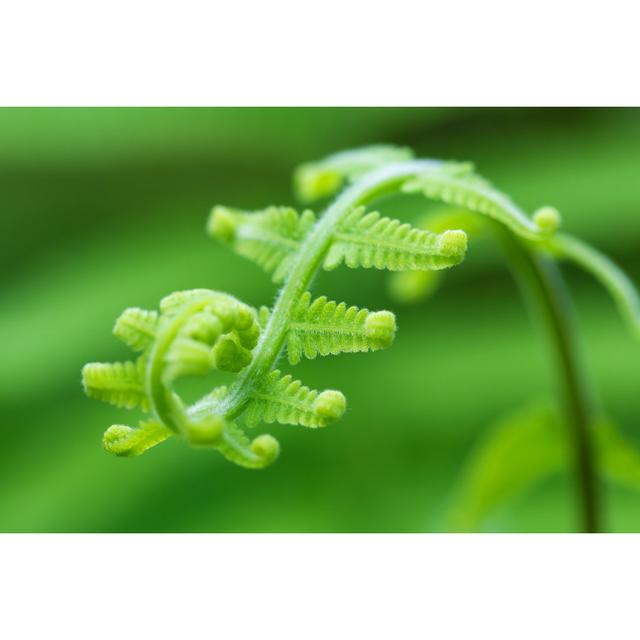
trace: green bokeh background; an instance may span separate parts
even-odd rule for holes
[[[270,204],[294,204],[290,176],[295,165],[346,148],[377,142],[407,144],[424,156],[473,161],[480,171],[528,211],[549,203],[562,211],[565,227],[614,257],[636,282],[640,282],[640,110],[597,109],[6,109],[0,110],[1,365],[0,370],[0,531],[233,531],[237,532],[308,531],[436,531],[468,453],[492,421],[536,400],[553,397],[554,386],[544,347],[493,244],[472,242],[466,263],[447,274],[446,285],[431,299],[413,307],[399,307],[388,297],[385,272],[341,270],[317,277],[313,290],[354,304],[397,311],[399,330],[393,349],[375,354],[352,354],[300,363],[295,372],[309,386],[341,388],[349,400],[349,411],[339,423],[320,432],[275,425],[268,429],[282,442],[278,463],[260,473],[237,468],[212,452],[193,450],[174,438],[138,459],[116,459],[101,450],[101,434],[110,423],[134,423],[131,413],[83,397],[79,372],[85,361],[126,359],[128,350],[110,334],[114,319],[127,305],[155,308],[162,295],[177,289],[205,287],[229,291],[252,305],[270,304],[276,289],[258,268],[207,238],[203,229],[210,206],[219,203],[254,209]],[[632,441],[640,442],[640,346],[629,335],[606,294],[581,272],[565,268],[574,297],[585,360],[606,412]],[[491,531],[572,531],[576,522],[571,476],[560,475],[499,508],[483,526]],[[607,530],[640,532],[640,494],[603,484]],[[423,206],[415,201],[386,209],[409,221]]]

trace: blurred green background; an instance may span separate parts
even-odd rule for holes
[[[217,203],[248,208],[294,203],[290,177],[295,165],[346,148],[380,142],[408,145],[424,156],[469,161],[529,212],[548,203],[562,211],[565,227],[609,254],[640,282],[640,110],[597,109],[4,109],[0,110],[1,335],[3,356],[0,385],[0,531],[28,531],[258,531],[438,531],[466,459],[490,423],[524,406],[554,397],[554,385],[544,346],[494,245],[472,242],[466,263],[447,274],[445,285],[432,299],[411,307],[400,307],[387,296],[388,273],[344,270],[319,276],[313,290],[366,307],[396,310],[400,329],[393,349],[375,354],[350,354],[300,363],[295,372],[309,386],[340,388],[349,400],[349,411],[338,424],[318,432],[273,424],[269,430],[282,442],[279,462],[260,473],[237,468],[215,453],[193,450],[174,438],[138,459],[116,459],[101,450],[101,434],[110,423],[134,423],[133,414],[83,397],[79,371],[86,361],[124,359],[130,354],[110,333],[115,318],[126,306],[156,307],[160,298],[172,290],[199,287],[227,290],[252,305],[270,304],[276,291],[266,274],[205,236],[204,227],[209,208]],[[640,346],[630,336],[606,294],[581,272],[565,268],[574,297],[585,361],[607,414],[630,440],[640,443]],[[494,531],[572,531],[576,525],[572,477],[561,472],[492,510],[479,528]],[[640,531],[640,492],[602,482],[606,528],[615,531]],[[416,200],[391,210],[407,220],[422,212]]]

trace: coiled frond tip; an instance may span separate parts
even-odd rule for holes
[[[334,390],[325,390],[317,396],[314,402],[314,410],[317,416],[325,423],[329,423],[341,418],[346,409],[346,398],[341,392]]]
[[[254,439],[251,444],[251,451],[261,459],[265,466],[275,461],[279,455],[280,447],[278,441],[272,436],[268,434],[263,434]]]
[[[343,177],[339,172],[325,168],[320,168],[315,164],[307,163],[300,166],[296,171],[294,175],[294,185],[299,198],[304,202],[308,202],[329,196],[336,192],[341,186],[343,182]]]
[[[367,336],[371,339],[376,341],[377,345],[380,349],[388,348],[393,342],[396,331],[396,324],[395,315],[389,311],[380,311],[369,314],[365,322],[365,329]]]
[[[561,221],[561,217],[558,211],[554,207],[546,206],[539,209],[534,213],[533,218],[534,223],[543,231],[550,234],[555,232],[560,227]]]
[[[467,234],[461,230],[448,230],[439,235],[439,248],[442,255],[449,256],[464,256],[467,248]]]
[[[236,221],[232,211],[226,207],[217,205],[213,208],[209,216],[207,223],[207,233],[212,236],[225,243],[231,243],[235,237],[236,227]]]

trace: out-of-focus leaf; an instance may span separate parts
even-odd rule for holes
[[[636,491],[640,491],[640,453],[628,439],[618,431],[614,424],[607,422],[602,422],[597,429],[598,439],[599,465],[605,478],[615,484]]]
[[[389,295],[393,301],[399,304],[407,305],[416,304],[429,298],[437,291],[444,276],[443,271],[408,271],[404,272],[397,272],[390,274],[387,278],[387,288]]]
[[[537,407],[514,414],[491,427],[475,449],[466,465],[445,519],[445,530],[458,531],[469,531],[478,529],[487,515],[497,507],[514,498],[564,466],[566,457],[566,448],[561,425],[552,409],[548,407]]]
[[[481,529],[484,521],[497,508],[514,500],[554,474],[570,469],[574,463],[568,440],[568,431],[553,408],[546,406],[539,406],[514,414],[490,428],[472,453],[462,474],[445,518],[445,530],[468,531]],[[597,472],[600,480],[604,478],[616,485],[640,492],[640,453],[609,420],[598,420],[593,429]]]

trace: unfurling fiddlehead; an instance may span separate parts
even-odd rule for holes
[[[390,219],[368,208],[373,201],[391,194],[420,193],[459,212],[481,214],[502,225],[526,248],[572,259],[595,272],[637,324],[639,307],[623,276],[603,258],[564,236],[554,235],[561,221],[555,209],[543,208],[530,219],[505,196],[476,174],[470,164],[412,159],[411,151],[388,146],[377,146],[336,154],[316,163],[305,164],[294,174],[297,193],[306,202],[340,193],[321,215],[279,206],[251,213],[219,206],[213,209],[206,228],[210,234],[265,270],[281,288],[273,307],[255,310],[229,295],[204,289],[174,293],[161,300],[159,312],[128,308],[117,321],[113,333],[141,355],[135,362],[87,364],[82,372],[86,394],[128,409],[139,406],[151,416],[135,428],[115,424],[105,432],[104,444],[108,451],[125,456],[135,456],[173,435],[179,435],[195,446],[215,448],[231,461],[249,468],[265,467],[277,457],[279,445],[271,435],[260,435],[251,441],[242,430],[263,422],[299,425],[311,428],[324,427],[343,416],[347,401],[338,390],[315,391],[274,368],[279,356],[286,349],[290,365],[321,355],[380,350],[391,346],[396,331],[395,316],[389,311],[371,311],[313,296],[308,290],[318,269],[333,270],[341,265],[404,272],[434,272],[459,264],[464,258],[468,235],[458,227],[445,224],[435,232]],[[237,374],[232,383],[218,388],[188,407],[174,390],[174,383],[183,376],[203,376],[215,370]]]
[[[307,289],[320,266],[329,271],[344,263],[350,267],[387,269],[395,271],[443,269],[460,263],[466,250],[466,234],[451,229],[437,235],[366,210],[366,203],[379,195],[396,191],[410,178],[417,178],[424,170],[439,167],[439,163],[409,160],[409,151],[383,146],[336,155],[317,165],[306,165],[296,173],[299,190],[305,199],[327,194],[349,180],[354,182],[319,219],[309,209],[299,213],[288,207],[272,207],[255,213],[215,206],[208,221],[208,232],[266,270],[282,288],[273,308],[252,309],[229,295],[203,289],[174,293],[160,301],[160,312],[128,308],[115,323],[114,334],[141,355],[135,362],[87,364],[82,372],[86,394],[122,407],[140,407],[152,415],[135,428],[119,425],[111,426],[104,435],[105,449],[119,456],[137,456],[172,435],[180,435],[193,445],[217,449],[231,461],[249,468],[265,467],[277,457],[279,445],[271,435],[260,435],[251,442],[241,428],[276,422],[319,429],[342,417],[347,404],[342,392],[331,390],[318,392],[273,368],[281,351],[286,348],[290,364],[321,355],[380,350],[392,345],[396,329],[394,314],[388,311],[371,311],[313,296]],[[203,376],[215,370],[238,374],[230,385],[219,387],[189,407],[174,390],[174,382],[185,376]]]

